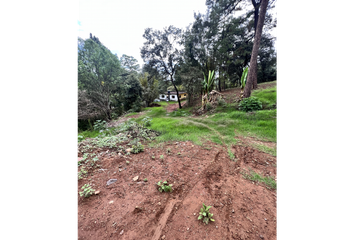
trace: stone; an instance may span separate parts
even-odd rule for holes
[[[115,201],[112,200],[108,203],[111,204]]]
[[[133,181],[137,181],[139,178],[139,176],[137,176],[133,178]]]
[[[165,239],[165,235],[164,234],[161,238],[161,239]]]
[[[124,151],[128,152],[131,152],[132,150],[132,148],[129,148]]]
[[[98,191],[95,191],[95,195],[99,194],[100,193],[99,189]]]
[[[120,233],[121,236],[124,232],[124,231],[123,229]]]
[[[118,180],[116,179],[111,179],[107,181],[107,186],[108,186],[116,182]]]

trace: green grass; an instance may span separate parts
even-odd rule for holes
[[[253,144],[252,146],[257,149],[263,152],[267,153],[271,155],[276,156],[276,152],[277,152],[275,148],[271,148],[260,144]]]
[[[251,170],[250,169],[250,174],[244,173],[242,173],[242,174],[246,180],[247,179],[251,181],[263,183],[269,187],[276,190],[276,186],[277,184],[274,178],[272,177],[264,177],[261,175]]]
[[[179,109],[171,113],[167,113],[165,107],[170,104],[176,104],[176,102],[158,102],[162,107],[149,107],[144,109],[145,114],[133,120],[139,123],[144,117],[151,117],[151,125],[149,128],[160,133],[154,144],[157,144],[168,141],[192,141],[196,144],[201,145],[208,140],[221,145],[225,145],[229,150],[232,145],[237,144],[236,135],[251,136],[259,140],[276,142],[276,119],[277,109],[264,110],[248,113],[243,112],[236,110],[235,104],[228,104],[224,107],[219,107],[215,110],[220,111],[214,114],[208,113],[209,117],[202,116],[200,117],[190,117],[192,108],[187,108]],[[258,90],[253,93],[263,101],[269,101],[272,105],[276,100],[276,88],[268,88],[270,89]],[[79,133],[85,137],[94,137],[98,136],[98,132],[87,132]],[[262,151],[270,153],[273,155],[277,152],[273,149],[262,147]],[[132,112],[130,115],[137,114]]]
[[[275,87],[264,89],[257,90],[252,93],[252,96],[257,97],[262,103],[263,109],[274,109],[274,108],[276,105],[276,100],[277,96],[276,92],[276,85]]]
[[[133,113],[126,114],[124,117],[125,117],[136,115],[140,113],[136,112],[131,112]]]
[[[87,138],[94,138],[100,135],[100,134],[98,130],[89,131],[91,130],[85,130],[87,131],[80,132],[78,133],[78,137],[79,141],[83,140]]]

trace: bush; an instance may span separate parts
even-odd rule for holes
[[[100,120],[97,120],[94,124],[94,130],[98,131],[100,130],[104,130],[106,127],[106,121],[102,120],[104,121]]]
[[[213,108],[211,104],[212,103],[207,102],[206,105],[206,110],[208,111],[212,109]]]
[[[242,100],[239,105],[239,109],[242,111],[247,112],[261,110],[262,108],[262,104],[260,100],[257,99],[259,98],[254,97],[250,97]]]
[[[219,97],[217,101],[218,105],[218,106],[223,107],[225,107],[227,105],[226,101],[222,98]]]
[[[142,123],[143,127],[150,127],[151,125],[151,118],[150,117],[146,117],[142,119]]]

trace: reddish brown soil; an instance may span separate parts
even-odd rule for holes
[[[178,102],[175,104],[171,104],[167,105],[166,110],[168,112],[172,112],[178,109],[179,109],[179,105]],[[186,103],[186,101],[182,102],[181,103],[182,109],[183,107]]]
[[[242,172],[247,172],[251,169],[263,175],[276,177],[276,158],[270,155],[251,148],[238,145],[232,149],[237,161],[231,161],[225,149],[219,145],[211,143],[206,144],[202,147],[189,142],[172,142],[153,148],[145,148],[144,152],[127,156],[113,155],[105,149],[98,151],[103,153],[100,159],[100,169],[91,170],[87,178],[78,181],[78,191],[86,183],[90,182],[95,190],[100,190],[99,194],[86,198],[78,197],[78,233],[79,239],[206,239],[276,239],[276,191],[269,189],[262,184],[255,183],[243,178]],[[214,214],[215,221],[205,225],[197,220],[202,203],[213,206],[209,211]],[[173,185],[173,193],[160,193],[156,187],[156,183],[160,180],[166,180]],[[117,179],[116,183],[106,186],[108,179]],[[132,181],[135,176],[139,176],[138,181]],[[147,182],[142,181],[147,178]]]

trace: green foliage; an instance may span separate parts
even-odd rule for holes
[[[106,128],[106,121],[102,120],[99,120],[95,121],[93,128],[94,126],[94,130],[98,131],[103,130]]]
[[[87,172],[85,168],[86,167],[81,167],[81,169],[78,173],[78,178],[79,180],[87,176]]]
[[[233,153],[229,148],[228,150],[228,154],[231,160],[234,160],[235,159],[235,155]]]
[[[177,110],[172,112],[170,115],[172,117],[186,117],[191,115],[192,114],[184,109],[177,109]]]
[[[277,183],[276,182],[274,178],[275,177],[264,177],[260,174],[257,173],[252,170],[250,170],[250,174],[248,174],[244,172],[241,173],[245,179],[247,179],[251,181],[264,183],[267,186],[271,188],[276,190]]]
[[[209,111],[213,108],[212,103],[211,105],[208,101],[206,104],[206,110]]]
[[[222,107],[226,107],[227,105],[226,101],[222,98],[220,97],[219,96],[217,100],[218,106]]]
[[[144,147],[139,141],[138,143],[139,139],[137,138],[134,139],[128,144],[131,145],[133,150],[131,151],[136,154],[137,153],[142,152],[144,151]]]
[[[79,100],[79,119],[88,119],[90,116],[100,114],[109,119],[111,118],[111,110],[112,98],[114,94],[122,100],[123,99],[124,85],[120,76],[123,71],[118,58],[113,54],[103,45],[91,39],[84,40],[80,38],[78,40],[78,77],[79,89],[83,90],[84,96],[80,102]]]
[[[78,135],[78,142],[82,142],[80,141],[84,140],[84,136],[80,135]]]
[[[151,126],[151,120],[153,120],[149,117],[146,117],[141,120],[143,121],[141,121],[144,127],[148,127]]]
[[[209,70],[209,74],[207,78],[207,75],[206,77],[203,71],[204,79],[204,80],[202,84],[203,85],[203,89],[206,94],[210,94],[209,93],[212,89],[212,88],[214,81],[214,70],[212,71]]]
[[[173,184],[168,184],[167,179],[166,181],[162,181],[162,180],[157,183],[158,189],[161,192],[172,192],[172,188]]]
[[[241,87],[243,90],[246,84],[248,72],[248,67],[245,67],[242,74],[241,79]]]
[[[142,87],[137,76],[133,74],[129,74],[126,80],[126,90],[124,98],[124,108],[126,111],[132,109],[133,112],[139,112],[141,111],[142,103],[141,97],[142,93]]]
[[[147,182],[149,180],[146,178],[142,181]]]
[[[94,188],[93,190],[89,184],[85,184],[81,189],[83,189],[83,191],[78,193],[81,195],[79,196],[83,196],[87,198],[94,194],[95,190]]]
[[[250,97],[242,100],[239,104],[239,109],[245,112],[255,111],[260,110],[262,109],[262,105],[261,101],[257,100],[259,99],[255,97]]]
[[[203,202],[203,207],[201,209],[199,213],[198,220],[199,220],[203,219],[202,223],[203,221],[206,225],[207,223],[208,225],[209,221],[215,221],[213,218],[212,220],[213,214],[209,212],[209,209],[213,206],[206,206]]]
[[[272,109],[276,108],[277,98],[277,94],[276,87],[271,87],[273,88],[268,88],[254,91],[253,93],[252,91],[252,96],[257,97],[262,103],[263,109]]]
[[[130,72],[131,73],[137,73],[138,69],[139,71],[139,66],[138,62],[134,57],[123,54],[120,60],[122,64],[126,71]]]
[[[164,159],[164,155],[160,155],[160,159]]]
[[[142,87],[142,99],[145,103],[145,106],[149,106],[154,100],[155,99],[159,97],[159,82],[154,76],[149,74],[150,73],[144,72],[146,73],[140,74],[139,79],[140,83]]]

